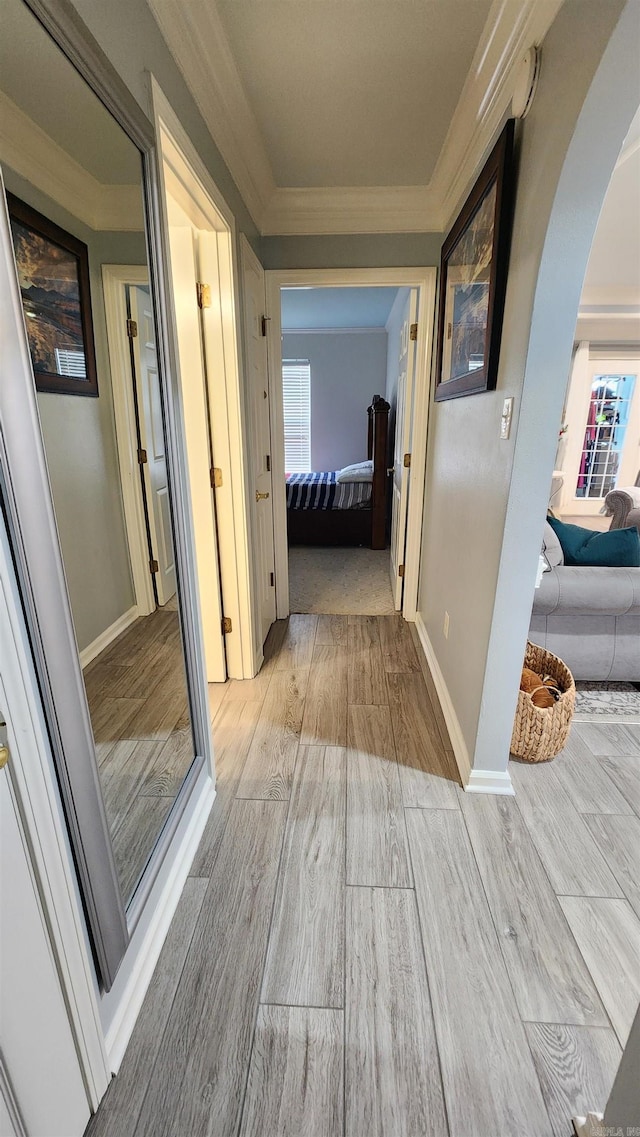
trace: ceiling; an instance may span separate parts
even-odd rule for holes
[[[262,134],[276,186],[309,187],[423,185],[430,180],[489,10],[491,0],[424,0],[418,3],[405,0],[269,0],[218,0],[218,10],[250,105]]]
[[[281,289],[282,331],[293,331],[301,329],[339,329],[384,328],[398,293],[398,288],[372,287],[330,287],[318,288],[295,287]]]
[[[417,232],[443,232],[466,196],[476,172],[507,117],[527,49],[541,43],[563,0],[181,0],[147,0],[182,74],[261,234]]]
[[[613,173],[602,208],[589,259],[583,290],[583,304],[631,304],[640,307],[640,109],[634,119],[622,149],[621,156]]]
[[[118,185],[139,183],[141,179],[141,160],[137,149],[21,0],[2,0],[2,35],[0,39],[0,89],[34,122],[69,155],[102,184]]]

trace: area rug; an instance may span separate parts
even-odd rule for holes
[[[292,547],[289,551],[290,611],[294,613],[373,615],[393,614],[394,608],[389,572],[390,551],[380,551],[363,548],[328,548]]]
[[[602,683],[577,681],[576,687],[575,721],[616,723],[621,721],[640,724],[640,692],[630,683]]]

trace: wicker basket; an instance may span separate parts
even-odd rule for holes
[[[556,680],[563,693],[555,704],[548,708],[539,708],[534,705],[529,694],[520,690],[511,743],[511,754],[526,761],[537,762],[552,759],[564,748],[569,732],[574,709],[576,690],[572,674],[560,659],[542,648],[528,641],[524,665],[540,675],[550,675]]]

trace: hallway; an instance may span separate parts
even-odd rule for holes
[[[603,1108],[639,998],[640,897],[638,890],[640,728],[576,724],[564,755],[541,767],[511,764],[518,799],[464,794],[430,678],[423,668],[409,626],[400,617],[299,616],[272,626],[265,665],[257,678],[210,687],[217,775],[217,798],[120,1072],[86,1133],[92,1137],[374,1137],[565,1137],[572,1113]]]

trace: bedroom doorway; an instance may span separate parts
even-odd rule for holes
[[[430,360],[435,297],[435,269],[386,270],[307,270],[266,273],[272,452],[272,478],[277,616],[280,620],[291,612],[384,615],[399,611],[409,620],[415,618],[424,486]]]

